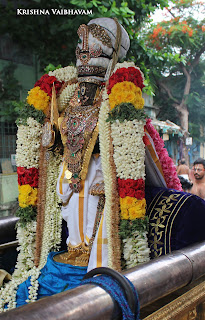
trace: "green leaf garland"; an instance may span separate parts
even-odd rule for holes
[[[119,229],[119,233],[122,239],[126,239],[131,237],[134,232],[136,232],[136,230],[140,232],[148,231],[148,217],[146,216],[145,215],[144,219],[126,220],[121,220]]]
[[[27,223],[32,221],[36,220],[37,212],[37,211],[36,207],[29,206],[24,208],[19,207],[17,210],[15,215],[20,218],[19,222],[18,223],[23,227],[25,227]]]
[[[19,108],[18,113],[19,117],[17,118],[16,123],[18,125],[27,125],[27,119],[30,117],[35,119],[38,123],[42,124],[44,123],[45,115],[42,110],[39,110],[35,109],[33,105],[30,105],[25,102],[24,107]]]
[[[131,121],[136,119],[139,120],[145,120],[147,117],[147,115],[145,114],[143,109],[136,109],[133,104],[129,103],[121,103],[121,104],[114,107],[109,113],[109,115],[106,121],[109,122],[113,123],[114,122],[117,120],[122,123],[124,120]]]

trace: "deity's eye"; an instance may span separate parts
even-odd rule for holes
[[[78,40],[78,44],[81,44],[82,43],[82,39],[80,37]]]

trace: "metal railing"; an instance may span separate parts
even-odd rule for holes
[[[138,293],[141,308],[187,285],[205,275],[205,242],[203,242],[158,258],[135,268],[130,269],[123,273],[134,285]],[[20,307],[14,310],[8,311],[0,315],[0,320],[22,320],[27,319],[31,320],[35,319],[52,320],[56,319],[61,320],[79,320],[120,319],[120,314],[109,294],[105,292],[102,288],[92,285],[84,285],[68,291],[45,298],[31,304]]]

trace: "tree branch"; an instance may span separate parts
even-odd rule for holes
[[[192,72],[194,67],[199,63],[200,56],[204,53],[205,49],[205,43],[204,43],[200,50],[197,52],[193,62],[190,69],[190,73]]]
[[[159,85],[160,86],[165,90],[171,100],[172,100],[176,103],[179,104],[180,102],[175,98],[173,96],[170,89],[168,88],[164,82],[159,81],[158,83]]]

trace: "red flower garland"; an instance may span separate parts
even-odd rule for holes
[[[134,67],[129,67],[127,68],[123,68],[117,69],[117,71],[111,76],[109,80],[109,84],[107,89],[107,93],[110,94],[111,92],[112,87],[117,83],[125,81],[129,81],[133,83],[142,90],[144,86],[143,82],[143,78],[142,74],[140,70]]]
[[[125,196],[133,197],[139,200],[142,200],[144,197],[145,199],[145,182],[142,178],[140,179],[135,180],[131,179],[126,179],[126,180],[118,178],[118,188],[119,196],[122,198],[127,197]]]
[[[49,76],[48,74],[44,74],[35,84],[34,87],[38,86],[51,97],[52,95],[52,89],[53,83],[54,81],[55,91],[56,89],[56,94],[58,93],[62,86],[63,82],[58,81],[55,76]]]
[[[172,188],[176,190],[183,191],[181,184],[176,172],[176,168],[173,161],[169,156],[167,151],[164,147],[164,142],[157,131],[154,127],[151,122],[151,119],[147,119],[146,122],[146,128],[149,134],[153,140],[157,154],[158,154],[159,160],[161,164],[165,180],[168,188]]]
[[[29,169],[22,167],[17,167],[18,180],[18,184],[20,185],[24,185],[28,184],[32,187],[37,188],[38,186],[38,169],[34,168],[29,168]]]

